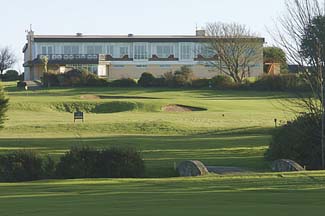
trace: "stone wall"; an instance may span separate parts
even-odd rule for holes
[[[207,169],[203,163],[199,161],[191,160],[187,161],[184,161],[180,163],[177,167],[177,170],[180,176],[200,176],[205,175],[209,173]]]

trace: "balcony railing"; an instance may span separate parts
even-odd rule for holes
[[[99,54],[99,59],[102,61],[133,61],[133,58],[131,58],[127,55],[125,55],[119,58],[116,58],[111,55],[105,55],[101,54],[100,56]]]
[[[97,60],[99,59],[99,55],[87,54],[88,55],[82,54],[52,54],[48,55],[38,55],[38,59],[42,59],[43,57],[47,57],[49,61],[54,60],[52,61],[63,60]]]
[[[173,55],[169,55],[168,57],[164,58],[160,57],[156,55],[152,55],[151,59],[150,57],[149,60],[150,61],[178,61],[179,59],[180,58],[175,58],[175,56]]]

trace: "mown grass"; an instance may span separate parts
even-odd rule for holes
[[[141,151],[146,162],[147,172],[147,177],[162,177],[175,176],[174,168],[177,163],[183,160],[192,159],[200,160],[209,165],[232,166],[244,167],[251,170],[262,171],[269,169],[268,163],[262,158],[269,142],[271,130],[274,126],[273,118],[288,120],[295,115],[282,106],[284,99],[294,96],[288,94],[275,92],[225,91],[177,89],[147,89],[135,88],[131,89],[117,88],[58,88],[30,91],[18,90],[8,83],[6,89],[10,98],[10,107],[6,124],[4,129],[0,131],[0,153],[20,148],[31,148],[39,150],[45,154],[49,153],[58,157],[73,145],[89,145],[101,148],[114,145],[132,145]],[[161,107],[170,104],[178,104],[206,108],[207,111],[177,113],[162,112]],[[74,124],[72,112],[78,109],[85,112],[85,123],[78,122]]]
[[[146,179],[100,179],[54,180],[20,183],[0,183],[0,215],[160,215],[323,215],[325,209],[324,192],[325,172],[285,173],[266,173],[270,170],[268,162],[264,160],[263,155],[268,146],[274,126],[274,118],[285,121],[295,117],[290,105],[285,102],[287,98],[294,98],[294,95],[276,92],[226,91],[174,89],[74,88],[56,88],[26,92],[15,88],[12,83],[5,83],[10,99],[10,107],[4,129],[0,131],[0,154],[19,149],[34,149],[44,154],[49,154],[57,158],[72,146],[81,145],[88,145],[100,148],[123,145],[136,147],[144,157],[146,166]],[[174,167],[178,162],[189,159],[202,160],[206,165],[235,166],[246,168],[255,172],[238,175],[212,176],[194,178],[168,178],[176,175]],[[206,108],[208,111],[176,113],[161,112],[161,107],[170,104],[178,104]],[[81,108],[86,111],[85,122],[73,123],[72,111]],[[83,95],[101,96],[93,99],[81,99]]]
[[[306,173],[282,173],[276,174],[272,173],[226,176],[212,176],[196,178],[135,179],[91,179],[43,181],[24,183],[0,183],[1,194],[0,199],[0,215],[7,215],[284,215],[323,215],[325,207],[324,192],[325,172],[308,172]]]

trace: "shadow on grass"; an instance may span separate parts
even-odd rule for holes
[[[132,99],[159,99],[161,98],[152,96],[143,98],[140,96],[135,96],[136,98],[129,95],[148,94],[174,93],[180,92],[185,93],[184,97],[189,93],[189,97],[198,96],[195,98],[210,100],[251,100],[279,99],[288,98],[295,98],[298,96],[296,94],[285,92],[254,91],[248,90],[224,90],[204,89],[192,90],[194,89],[174,88],[142,88],[138,87],[132,88],[103,87],[75,87],[71,88],[59,87],[52,87],[50,88],[45,88],[38,90],[33,90],[29,91],[31,95],[36,96],[73,96],[85,94],[109,94],[109,96],[101,95],[101,97],[107,97],[108,100],[110,97],[114,99],[118,98],[123,99],[131,99],[128,97],[132,97]],[[5,89],[10,93],[12,93],[17,96],[23,96],[26,94],[24,90],[17,88],[13,86],[6,86]]]
[[[264,128],[253,126],[251,127],[247,127],[235,128],[219,130],[211,131],[200,133],[196,134],[199,136],[218,136],[216,135],[223,136],[229,136],[248,135],[271,135],[275,128]]]
[[[264,160],[263,155],[269,143],[271,129],[253,128],[240,128],[229,130],[213,131],[209,133],[179,136],[161,136],[139,135],[126,135],[114,136],[92,137],[60,138],[20,138],[0,139],[0,153],[3,153],[20,149],[29,148],[36,150],[43,154],[50,154],[57,158],[68,150],[71,146],[92,146],[98,148],[103,148],[113,146],[130,146],[135,148],[141,152],[145,161],[146,167],[146,177],[168,177],[175,176],[175,166],[180,162],[184,160],[200,160],[207,165],[222,166],[233,166],[247,168],[254,171],[261,171],[268,170],[268,164]]]

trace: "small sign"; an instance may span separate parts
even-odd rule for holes
[[[83,123],[84,121],[84,116],[83,112],[74,112],[74,122],[77,120],[82,120]]]

